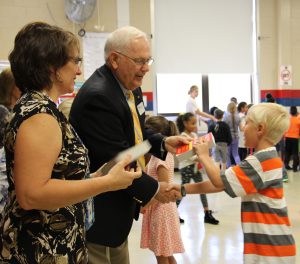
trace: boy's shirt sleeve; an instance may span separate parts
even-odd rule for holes
[[[260,163],[255,156],[249,156],[238,165],[229,168],[225,172],[221,177],[223,181],[225,187],[225,191],[229,196],[234,197],[242,197],[250,194],[257,193],[259,189],[263,188],[264,184],[260,176],[263,171]]]

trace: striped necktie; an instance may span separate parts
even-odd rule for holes
[[[127,94],[127,101],[131,111],[134,124],[135,140],[135,144],[139,144],[143,142],[143,136],[139,119],[136,108],[135,103],[135,99],[133,94],[132,91],[128,91]],[[145,167],[145,158],[144,156],[140,156],[137,161],[140,168],[141,167],[143,170]]]

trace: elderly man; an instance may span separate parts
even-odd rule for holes
[[[189,143],[182,137],[171,137],[165,138],[160,134],[156,134],[144,128],[145,111],[141,88],[143,79],[153,61],[150,52],[150,48],[146,34],[133,27],[123,27],[115,31],[109,36],[105,45],[105,65],[96,70],[79,91],[73,103],[70,114],[70,120],[89,152],[91,172],[95,170],[101,165],[107,162],[120,152],[147,139],[151,142],[152,147],[150,153],[162,159],[166,157],[167,151],[174,152],[176,147],[183,143]],[[90,264],[129,264],[129,259],[127,239],[134,218],[138,220],[140,206],[144,206],[153,198],[163,202],[175,201],[181,195],[175,191],[166,192],[167,184],[159,183],[149,176],[143,173],[142,177],[134,181],[132,185],[125,190],[105,193],[94,198],[95,216],[95,223],[87,233]],[[145,163],[144,156],[138,159],[139,166],[144,167]]]

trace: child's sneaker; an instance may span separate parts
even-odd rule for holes
[[[207,223],[215,225],[218,225],[219,224],[219,220],[215,219],[212,214],[212,211],[210,210],[206,211],[205,210],[204,222]]]
[[[288,175],[285,169],[283,169],[283,176],[282,181],[284,182],[288,182]]]

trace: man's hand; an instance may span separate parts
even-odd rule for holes
[[[165,147],[167,151],[172,153],[175,154],[176,152],[176,148],[177,148],[183,145],[188,144],[189,144],[189,142],[193,140],[191,137],[183,136],[169,136],[171,137],[167,137],[165,141]]]
[[[161,182],[159,183],[160,185],[159,190],[155,197],[155,199],[162,203],[165,203],[174,202],[178,199],[180,199],[182,198],[180,193],[181,192],[175,189],[172,189],[172,185],[165,182]]]

